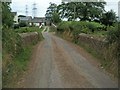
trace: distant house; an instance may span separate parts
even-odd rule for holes
[[[14,23],[14,24],[18,24],[18,17],[17,12],[12,12],[12,13],[14,17],[13,19]]]
[[[35,17],[31,20],[30,24],[31,22],[31,25],[39,26],[43,23],[45,23],[45,17]]]
[[[31,22],[32,18],[33,17],[29,16],[19,15],[18,18],[19,23],[20,22],[24,22],[28,23]]]
[[[36,17],[32,18],[32,16],[28,16],[20,15],[19,14],[18,19],[19,24],[20,22],[24,22],[30,25],[30,26],[35,25],[36,26],[40,26],[41,24],[46,22],[46,21],[45,17]]]

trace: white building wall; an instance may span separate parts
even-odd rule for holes
[[[120,22],[120,0],[118,3],[118,19]]]
[[[39,23],[34,23],[35,26],[39,26]]]
[[[14,17],[14,21],[17,25],[18,23],[18,15],[15,15]]]

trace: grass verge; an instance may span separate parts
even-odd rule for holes
[[[5,69],[4,67],[5,70],[3,72],[3,87],[6,88],[16,87],[16,84],[23,72],[26,71],[28,63],[30,60],[32,49],[33,46],[31,45],[32,46],[24,47],[21,53],[12,58],[6,53],[4,54],[3,59],[9,63]],[[10,62],[8,62],[9,59]],[[9,58],[6,58],[7,57]],[[8,60],[5,60],[6,59]]]
[[[66,40],[68,40],[82,47],[83,48],[89,53],[93,56],[98,60],[98,63],[99,61],[101,65],[99,66],[104,69],[108,72],[110,73],[108,74],[110,74],[114,77],[118,77],[118,62],[117,57],[115,53],[116,51],[116,47],[115,49],[116,45],[117,44],[109,45],[105,45],[105,47],[103,47],[103,52],[99,53],[100,52],[96,52],[98,51],[94,48],[89,46],[91,45],[83,42],[85,41],[78,41],[80,40],[73,38],[72,40],[68,39],[70,38],[70,35],[68,34],[66,34],[70,32],[67,31],[67,33],[64,34],[64,31],[63,33],[59,32],[55,33],[58,34],[56,35]],[[92,41],[91,43],[93,43]]]
[[[42,28],[36,27],[22,27],[18,29],[15,29],[15,32],[20,33],[33,32],[42,32]]]
[[[19,35],[15,32],[13,31],[15,30],[7,29],[2,30],[4,31],[3,34],[4,35],[2,39],[3,43],[1,44],[3,44],[2,61],[2,87],[5,88],[15,88],[17,87],[17,83],[22,76],[23,74],[27,69],[28,63],[30,62],[30,58],[32,53],[33,46],[39,42],[39,41],[43,40],[43,37],[41,33],[39,31],[39,38],[38,42],[33,42],[32,44],[25,46],[22,45],[21,39]]]

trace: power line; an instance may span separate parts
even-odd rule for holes
[[[26,16],[28,16],[28,5],[27,4],[25,10],[26,8],[25,14],[26,12]]]
[[[36,3],[33,3],[33,10],[32,8],[33,12],[33,17],[35,17],[37,12]]]

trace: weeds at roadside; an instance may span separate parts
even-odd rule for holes
[[[32,44],[27,46],[23,46],[22,44],[22,40],[21,39],[17,33],[10,29],[4,29],[3,32],[3,36],[2,41],[3,41],[2,45],[3,44],[2,65],[3,65],[2,70],[2,77],[3,75],[2,80],[3,81],[2,84],[3,88],[9,88],[14,87],[12,88],[16,87],[18,79],[23,75],[23,72],[27,70],[28,63],[29,63],[32,51],[33,46],[38,42],[32,42]],[[38,32],[39,36],[39,38],[38,36],[39,40],[40,42],[43,38],[42,34],[40,33],[42,32]]]

